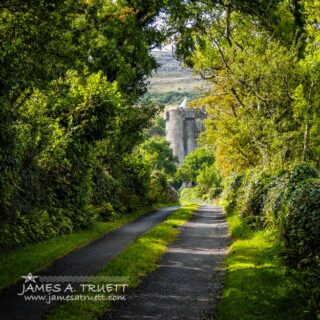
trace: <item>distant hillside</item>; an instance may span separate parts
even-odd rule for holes
[[[146,94],[145,98],[149,98],[156,102],[158,102],[167,105],[180,103],[186,95],[191,100],[200,96],[199,92],[196,88],[202,83],[192,75],[191,71],[181,66],[181,63],[174,58],[171,52],[165,51],[155,51],[151,53],[155,56],[157,62],[162,66],[153,75],[149,80],[150,81],[148,93]]]

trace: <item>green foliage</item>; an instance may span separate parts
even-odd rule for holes
[[[181,199],[188,201],[210,201],[218,197],[222,193],[221,178],[214,162],[214,153],[211,148],[199,147],[190,153],[185,157],[184,161],[177,171],[177,178],[179,179],[188,186],[195,185],[195,188],[187,188],[181,192]]]
[[[228,215],[236,214],[242,219],[241,223],[254,228],[268,227],[277,231],[285,249],[282,253],[290,265],[300,271],[299,276],[309,297],[309,307],[315,310],[319,310],[319,261],[320,249],[318,240],[320,235],[320,214],[319,210],[320,194],[320,187],[317,170],[306,164],[300,164],[288,171],[281,171],[275,175],[265,171],[249,171],[244,178],[229,179],[224,190],[224,205]]]
[[[258,227],[264,224],[263,210],[267,197],[273,178],[268,172],[264,172],[258,169],[255,171],[249,171],[246,175],[243,181],[242,186],[242,196],[238,205],[239,214],[247,221],[247,223],[253,227]]]
[[[200,203],[202,202],[200,196],[200,190],[199,186],[194,186],[196,187],[191,187],[183,188],[180,192],[180,201],[182,201],[182,203]]]
[[[142,143],[139,147],[139,153],[146,164],[150,166],[151,170],[162,171],[166,174],[170,176],[174,175],[176,171],[176,164],[178,161],[177,157],[173,156],[172,150],[170,147],[170,143],[162,137],[158,136],[153,136]]]
[[[194,151],[189,153],[185,158],[177,173],[179,178],[184,182],[196,182],[197,177],[201,169],[214,163],[214,154],[212,149],[204,147],[198,147]]]
[[[167,201],[168,199],[168,188],[169,188],[166,176],[162,171],[153,171],[151,175],[151,177],[149,185],[149,189],[147,197],[150,202],[153,203],[157,201]]]
[[[320,180],[311,180],[304,181],[297,185],[291,196],[287,205],[286,216],[284,222],[283,236],[287,247],[290,251],[290,256],[297,261],[310,257],[310,259],[315,258],[319,259],[320,253],[320,246],[319,242],[320,232],[320,210],[319,206],[320,196]]]
[[[239,194],[238,194],[240,187],[241,187],[244,176],[242,175],[235,175],[237,176],[232,176],[224,179],[223,184],[222,202],[224,209],[227,214],[227,215],[233,213],[236,209],[238,204],[238,200]]]
[[[17,246],[30,242],[34,242],[42,240],[47,240],[58,235],[68,234],[74,231],[75,225],[71,218],[72,213],[66,211],[66,210],[59,209],[50,212],[42,210],[35,211],[31,214],[18,217],[16,224],[3,224],[0,228],[0,245],[2,248],[11,249]],[[80,221],[82,219],[77,217]]]
[[[302,182],[307,179],[312,178],[317,178],[319,177],[318,172],[317,170],[306,163],[295,166],[291,172],[289,180],[289,188],[293,190],[294,186]]]
[[[147,186],[148,190],[146,198],[149,202],[153,203],[157,201],[177,201],[178,197],[176,191],[171,187],[170,182],[173,183],[174,175],[176,171],[176,164],[178,160],[173,154],[169,143],[162,137],[156,135],[145,140],[139,145],[138,154],[144,164],[149,170],[151,174],[149,182]]]
[[[148,187],[150,182],[151,174],[150,168],[143,162],[141,160],[137,154],[132,154],[123,159],[123,163],[121,164],[121,168],[125,168],[126,171],[121,174],[119,174],[118,178],[121,182],[121,188],[118,196],[121,201],[127,212],[131,212],[137,209],[143,208],[146,204],[148,191]]]
[[[164,137],[165,135],[165,120],[163,116],[161,116],[156,118],[155,118],[153,122],[151,127],[146,131],[146,137],[149,138],[153,136],[159,136]]]
[[[306,291],[309,292],[310,297],[309,302],[309,306],[316,310],[320,311],[320,246],[319,242],[320,232],[320,210],[319,206],[320,200],[320,183],[319,179],[311,179],[309,178],[296,185],[294,190],[290,196],[286,209],[286,214],[283,220],[282,231],[282,235],[287,251],[288,258],[290,263],[301,271],[301,277],[305,284]],[[318,173],[309,169],[308,173],[314,175]],[[299,171],[301,179],[301,166],[295,172]],[[297,178],[296,173],[292,177]],[[303,173],[307,171],[305,169]]]
[[[216,198],[219,196],[222,191],[221,184],[221,178],[216,168],[215,164],[211,164],[210,166],[206,166],[202,168],[199,172],[198,176],[196,178],[197,185],[199,185],[200,189],[200,195],[204,196],[204,200],[205,198],[208,200]]]
[[[199,98],[200,94],[196,92],[180,91],[170,91],[165,93],[149,92],[144,96],[144,99],[149,99],[155,103],[160,104],[168,105],[169,104],[180,104],[182,100],[186,97],[190,100],[195,100],[193,99]]]
[[[2,49],[0,55],[0,102],[1,106],[0,135],[0,214],[7,236],[16,227],[8,241],[1,241],[4,248],[65,233],[65,224],[69,232],[89,227],[99,219],[113,219],[114,210],[118,212],[131,211],[145,204],[151,171],[133,154],[134,148],[143,140],[143,130],[151,125],[151,120],[161,109],[150,102],[138,104],[139,99],[146,91],[146,78],[158,66],[150,51],[150,47],[159,44],[163,37],[162,33],[151,25],[164,3],[152,0],[147,3],[131,2],[57,0],[41,1],[22,1],[18,0],[0,4],[0,24]],[[32,234],[25,229],[28,223],[32,225]]]
[[[282,223],[288,199],[288,189],[290,174],[289,172],[283,171],[274,176],[264,203],[263,214],[265,221],[265,225],[274,228],[281,228]]]
[[[231,214],[234,212],[238,212],[239,216],[245,220],[247,224],[254,228],[260,228],[266,224],[264,213],[265,213],[265,207],[269,199],[270,190],[273,186],[274,182],[274,177],[269,172],[259,169],[254,170],[250,170],[244,175],[236,175],[225,180],[224,185],[224,189],[222,198],[222,202],[227,214]]]

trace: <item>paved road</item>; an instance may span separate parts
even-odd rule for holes
[[[225,257],[229,241],[227,224],[222,209],[215,207],[202,206],[195,214],[194,218],[181,227],[181,233],[177,241],[170,246],[165,254],[161,257],[158,268],[144,279],[140,286],[127,292],[127,301],[116,303],[113,310],[104,315],[101,319],[162,319],[166,320],[173,319],[215,319],[216,308],[223,284],[224,273],[221,264]]]
[[[151,228],[164,220],[167,216],[179,207],[169,207],[160,209],[152,213],[137,219],[112,232],[108,233],[84,247],[77,249],[64,257],[53,262],[51,266],[41,273],[37,273],[37,275],[44,276],[90,276],[96,273],[122,251],[132,242]],[[23,296],[19,296],[16,294],[22,291],[22,282],[0,292],[0,319],[9,320],[37,320],[47,312],[51,305],[43,301],[25,301]]]

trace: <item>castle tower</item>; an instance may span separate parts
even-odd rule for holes
[[[205,118],[205,114],[202,110],[190,109],[187,108],[187,99],[186,97],[180,106],[179,106],[168,109],[165,114],[166,124],[166,138],[170,143],[174,155],[178,157],[179,163],[180,165],[182,163],[186,155],[192,151],[197,147],[197,140],[199,133],[203,131],[203,119]]]

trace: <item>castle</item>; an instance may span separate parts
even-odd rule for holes
[[[168,109],[165,113],[166,127],[166,139],[170,142],[170,146],[173,150],[173,154],[177,157],[179,161],[179,165],[183,163],[184,157],[197,147],[197,139],[199,135],[203,130],[203,120],[206,116],[204,111],[195,109],[187,109],[187,99],[186,97],[180,106],[179,106]]]

